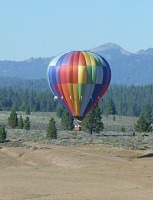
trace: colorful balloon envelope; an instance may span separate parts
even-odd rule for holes
[[[82,119],[98,102],[102,98],[108,87],[110,82],[111,76],[111,72],[110,67],[108,63],[104,58],[97,54],[92,52],[86,51],[71,51],[62,54],[52,59],[48,66],[47,75],[50,87],[53,93],[71,115],[78,119]]]

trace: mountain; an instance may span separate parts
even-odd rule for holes
[[[118,57],[124,55],[131,55],[131,53],[125,50],[118,45],[113,43],[106,43],[106,44],[96,47],[98,48],[91,49],[92,52],[96,52],[100,54],[101,56],[102,54],[109,58],[112,56],[114,57]]]
[[[137,52],[136,54],[143,55],[153,55],[153,48],[148,48],[147,50],[143,50],[143,49]]]
[[[112,78],[111,83],[113,83],[125,85],[144,85],[153,84],[153,48],[149,48],[146,50],[141,50],[135,53],[132,53],[125,50],[121,47],[115,44],[109,43],[107,43],[91,50],[92,51],[97,53],[104,57],[108,62],[110,65],[112,73]]]
[[[105,44],[97,47],[93,49],[90,49],[90,51],[98,53],[106,59],[110,65],[112,73],[112,77],[111,82],[112,84],[133,85],[144,85],[153,84],[153,48],[149,48],[145,50],[141,50],[135,53],[132,53],[127,51],[118,45],[116,44],[111,43],[107,43]],[[46,75],[47,67],[51,59],[52,58],[30,58],[30,59],[22,61],[0,61],[0,77],[14,77],[30,79],[35,79],[46,78]]]
[[[35,79],[46,78],[46,69],[51,59],[52,58],[30,58],[30,59],[22,61],[11,61],[3,60],[5,61],[0,61],[0,77],[13,77],[31,79]]]

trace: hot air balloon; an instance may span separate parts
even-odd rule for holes
[[[56,97],[62,104],[71,115],[78,120],[82,120],[91,109],[98,103],[105,93],[109,85],[111,77],[111,72],[110,67],[108,63],[104,58],[97,54],[93,52],[87,51],[71,51],[59,55],[59,56],[53,58],[49,64],[47,71],[47,76],[50,88],[52,92]]]

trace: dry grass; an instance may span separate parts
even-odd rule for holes
[[[134,200],[138,200],[143,199],[152,200],[153,192],[153,169],[152,167],[153,163],[152,158],[147,158],[137,159],[138,156],[150,153],[150,151],[144,151],[124,150],[116,148],[111,148],[104,145],[95,145],[61,146],[30,142],[25,142],[30,148],[22,147],[3,147],[0,151],[0,188],[1,200],[10,200],[14,199],[18,200],[25,199],[50,200],[58,199],[69,200],[90,200],[97,199],[101,200],[105,199],[110,200],[121,200],[125,199]]]
[[[121,200],[138,200],[143,199],[152,200],[153,194],[153,155],[152,151],[153,143],[152,133],[146,135],[137,133],[135,137],[131,136],[136,118],[124,117],[117,116],[114,122],[112,116],[102,118],[106,129],[102,133],[89,136],[89,134],[82,132],[81,133],[61,131],[60,122],[56,117],[54,113],[31,113],[30,117],[32,129],[30,131],[9,129],[6,124],[8,116],[10,112],[0,112],[0,122],[6,125],[9,142],[0,145],[0,200],[21,200],[25,199],[50,200]],[[58,139],[55,141],[47,141],[45,138],[45,130],[48,124],[51,114],[56,119],[58,128]],[[125,128],[125,132],[119,131],[123,125]],[[27,116],[23,113],[18,113],[18,115],[22,114],[23,118]]]

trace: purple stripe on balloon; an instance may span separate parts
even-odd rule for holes
[[[67,53],[66,53],[64,58],[61,63],[62,67],[63,66],[69,65],[70,58],[74,52],[69,52]]]
[[[60,70],[61,66],[56,66],[56,70],[55,74],[56,78],[56,84],[60,84],[61,83],[60,76]]]

